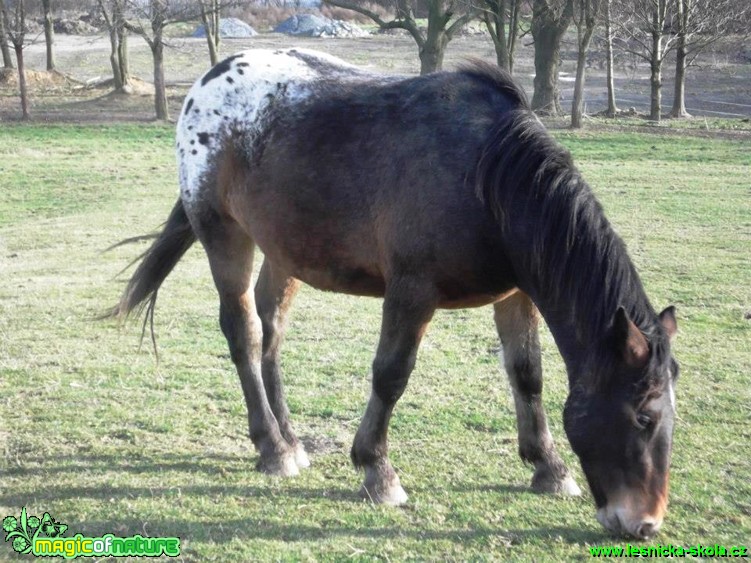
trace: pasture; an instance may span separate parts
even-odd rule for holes
[[[177,195],[170,125],[3,126],[0,138],[0,515],[47,511],[84,535],[180,536],[185,561],[328,559],[381,560],[589,559],[588,546],[627,543],[607,535],[595,520],[591,494],[575,499],[538,496],[526,490],[532,471],[518,459],[515,420],[508,384],[498,366],[499,347],[490,308],[439,312],[427,333],[412,379],[391,423],[391,456],[411,500],[405,509],[384,508],[356,500],[361,477],[351,466],[348,452],[369,392],[369,370],[379,328],[380,301],[302,290],[293,309],[282,362],[293,421],[311,456],[313,467],[294,479],[278,480],[256,473],[240,386],[217,323],[218,302],[202,248],[194,246],[165,283],[157,303],[156,324],[160,361],[156,363],[147,339],[139,351],[140,324],[91,320],[118,299],[123,281],[112,278],[146,246],[126,246],[102,255],[101,250],[123,238],[153,230],[165,219]],[[680,330],[674,352],[681,365],[669,512],[663,529],[652,543],[744,545],[751,536],[751,339],[749,263],[751,245],[750,140],[613,131],[554,132],[569,147],[631,252],[655,307],[677,305]],[[566,395],[566,374],[549,332],[542,331],[546,406],[558,447],[583,490],[586,483],[562,432],[561,411]],[[10,546],[3,546],[0,559],[11,558]]]

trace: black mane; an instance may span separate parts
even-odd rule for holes
[[[516,257],[521,264],[527,288],[536,298],[556,303],[556,309],[570,315],[579,340],[592,343],[604,353],[596,353],[591,365],[592,384],[602,384],[601,374],[613,373],[608,367],[614,354],[605,354],[606,346],[596,346],[611,337],[614,314],[621,305],[653,346],[652,361],[662,363],[665,338],[623,241],[613,230],[601,206],[573,163],[570,153],[553,139],[526,105],[520,103],[520,108],[501,116],[481,155],[475,178],[476,194],[493,212],[512,246],[515,237],[525,237],[533,243],[524,246],[527,250]],[[495,81],[512,80],[495,71],[487,77]],[[513,91],[513,86],[499,82],[504,91]],[[486,74],[485,67],[476,71]]]
[[[472,59],[466,63],[459,66],[458,72],[480,82],[488,85],[493,89],[503,94],[512,102],[521,109],[532,111],[525,92],[521,87],[507,71],[496,65],[492,65],[484,61],[477,59]]]

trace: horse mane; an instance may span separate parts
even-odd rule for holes
[[[464,63],[459,65],[458,72],[467,76],[477,81],[487,84],[494,90],[502,94],[518,107],[526,110],[531,111],[531,107],[529,101],[525,92],[509,72],[498,66],[476,58],[470,58]]]
[[[521,236],[532,243],[515,257],[527,282],[532,284],[538,296],[555,303],[556,309],[569,315],[579,338],[594,345],[587,386],[601,387],[607,385],[615,355],[605,342],[610,343],[615,312],[621,305],[651,343],[653,363],[662,363],[666,358],[666,338],[645,293],[635,268],[627,253],[625,244],[612,228],[595,196],[574,165],[570,153],[553,139],[526,104],[501,115],[481,154],[474,178],[476,195],[495,216],[506,236]],[[507,79],[500,73],[494,71],[487,79]],[[504,93],[514,87],[503,83]]]

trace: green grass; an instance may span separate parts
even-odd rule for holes
[[[0,516],[49,511],[75,533],[180,536],[187,561],[347,559],[432,560],[548,560],[589,559],[587,546],[617,543],[596,524],[591,496],[573,499],[536,496],[525,489],[532,473],[518,458],[514,417],[505,377],[497,369],[498,344],[488,308],[438,313],[428,333],[408,389],[398,406],[391,430],[392,457],[411,500],[405,509],[378,508],[355,500],[361,476],[349,466],[348,451],[369,391],[368,373],[379,325],[379,300],[325,294],[304,287],[296,302],[284,354],[289,401],[297,431],[307,443],[314,466],[296,479],[275,480],[253,472],[256,457],[247,438],[245,406],[217,321],[217,300],[202,250],[197,245],[176,268],[161,290],[156,319],[161,361],[157,365],[147,346],[138,351],[140,327],[134,322],[123,328],[91,318],[115,302],[124,281],[111,278],[144,247],[124,247],[102,255],[101,250],[120,239],[152,230],[164,221],[177,196],[171,130],[160,126],[3,126],[0,137]],[[751,307],[749,264],[751,245],[751,141],[689,138],[632,132],[559,132],[555,133],[571,150],[629,248],[656,308],[677,304],[681,331],[674,349],[681,364],[670,512],[657,542],[744,545],[751,535],[751,322],[743,317]],[[554,435],[580,485],[586,484],[564,438],[560,417],[566,389],[564,368],[547,330],[543,334],[547,406]],[[13,559],[9,545],[0,545],[0,560]]]

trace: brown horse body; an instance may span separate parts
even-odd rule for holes
[[[220,319],[247,401],[251,438],[260,452],[259,469],[288,476],[309,465],[304,449],[292,430],[282,388],[279,354],[287,313],[301,281],[323,290],[384,297],[381,336],[373,366],[373,392],[352,448],[352,461],[366,470],[362,494],[378,502],[402,504],[407,498],[388,459],[387,428],[395,404],[405,389],[421,339],[435,309],[492,305],[517,408],[520,456],[536,466],[531,487],[540,492],[579,493],[554,447],[541,401],[542,377],[537,329],[539,307],[548,322],[567,365],[572,392],[567,405],[566,429],[596,497],[599,520],[609,528],[648,538],[658,529],[665,511],[672,428],[674,365],[667,340],[676,328],[671,308],[658,317],[653,311],[624,248],[565,152],[553,143],[529,111],[522,93],[502,74],[485,66],[403,80],[368,74],[325,55],[308,51],[248,51],[220,63],[198,82],[188,95],[178,127],[181,196],[166,226],[131,280],[117,312],[125,314],[144,301],[154,302],[159,285],[196,237],[206,250],[221,301]],[[265,255],[255,290],[250,287],[255,247]],[[612,443],[604,443],[591,429],[598,424],[613,428]],[[624,458],[625,452],[641,452],[636,461]]]

